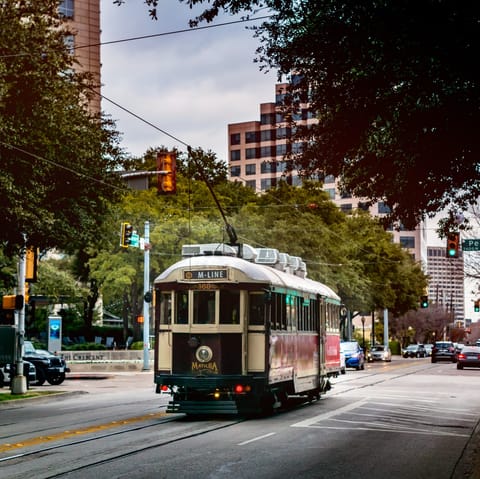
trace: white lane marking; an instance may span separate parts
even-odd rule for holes
[[[261,436],[258,436],[249,440],[244,441],[236,445],[241,446],[251,443],[252,442],[253,442],[269,437],[276,434],[272,432]]]
[[[340,414],[344,412],[350,411],[356,408],[360,407],[366,403],[367,403],[367,399],[363,399],[349,405],[333,410],[329,412],[318,415],[295,424],[292,424],[291,427],[309,427],[322,420],[329,419]]]

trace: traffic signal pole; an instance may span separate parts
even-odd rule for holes
[[[150,333],[149,329],[150,321],[149,313],[150,304],[146,299],[150,290],[149,263],[150,262],[149,257],[150,246],[149,239],[149,222],[145,220],[144,231],[144,284],[143,307],[143,314],[144,318],[143,329],[144,357],[143,371],[147,371],[150,370],[150,352],[149,354],[150,346]]]
[[[17,318],[16,323],[18,327],[17,336],[16,361],[16,373],[12,380],[12,394],[25,394],[27,391],[27,385],[26,378],[23,373],[23,356],[22,358],[25,329],[25,302],[23,299],[22,303],[22,307],[15,312]],[[17,294],[23,298],[25,295],[25,284],[26,262],[26,251],[22,250],[20,254],[18,266],[18,277]]]

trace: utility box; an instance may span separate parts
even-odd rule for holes
[[[6,364],[10,364],[15,363],[16,359],[17,332],[17,328],[12,326],[0,326],[0,365]]]

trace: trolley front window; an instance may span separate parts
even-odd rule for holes
[[[176,294],[176,324],[188,324],[188,291],[178,291]]]
[[[215,298],[216,294],[215,291],[193,291],[193,324],[215,324]]]
[[[240,291],[236,290],[220,290],[220,324],[240,324]]]
[[[162,292],[160,295],[160,306],[159,310],[160,316],[160,324],[171,324],[172,314],[172,299],[171,301],[172,294],[169,292]]]

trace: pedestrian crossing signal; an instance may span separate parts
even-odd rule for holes
[[[474,303],[474,312],[480,312],[480,300],[476,300]]]

